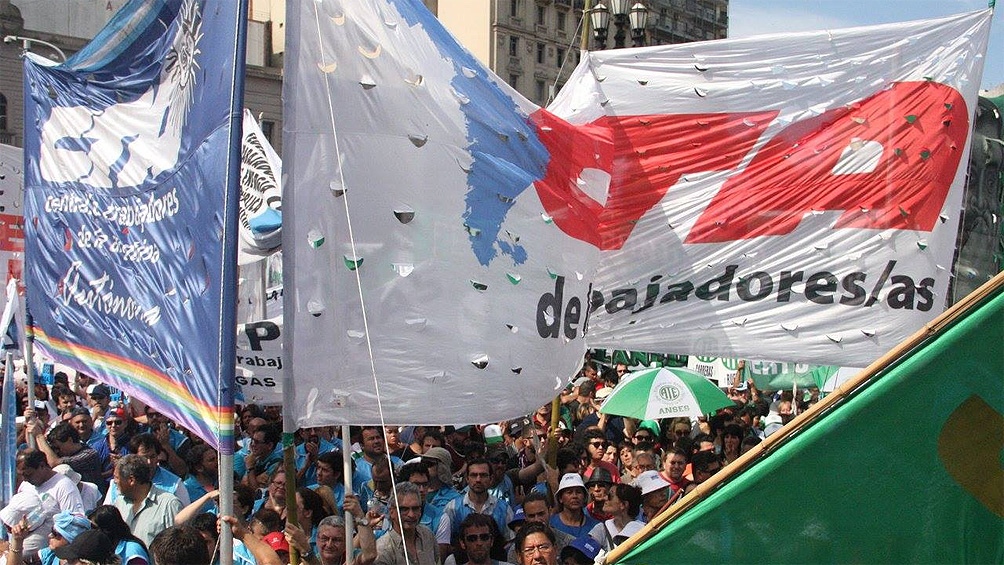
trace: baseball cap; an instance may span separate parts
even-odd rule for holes
[[[596,391],[594,398],[597,400],[605,400],[612,392],[614,388],[608,387],[603,387]]]
[[[521,505],[514,511],[513,516],[510,520],[507,525],[509,529],[514,531],[518,530],[519,526],[523,524],[526,520],[525,513]]]
[[[263,537],[262,540],[266,543],[275,551],[283,551],[290,552],[290,547],[282,532],[272,532]]]
[[[452,468],[452,456],[445,448],[439,447],[431,447],[426,453],[422,454],[422,459],[430,459]]]
[[[555,493],[556,498],[564,489],[579,487],[585,489],[585,486],[580,475],[576,473],[567,473],[562,476],[559,485],[559,487]]]
[[[40,497],[33,492],[21,492],[13,495],[6,506],[0,509],[0,519],[7,527],[13,527],[24,519],[28,520],[28,530],[32,531],[39,527],[52,514],[44,511]]]
[[[96,397],[105,398],[110,397],[110,389],[107,385],[101,384],[93,384],[88,387],[87,392],[88,396],[92,396]]]
[[[643,496],[651,493],[663,488],[670,486],[670,483],[661,477],[657,471],[653,470],[649,470],[638,475],[633,482],[633,485],[641,489]]]
[[[501,427],[495,423],[484,427],[484,437],[487,445],[489,446],[497,444],[503,440]]]
[[[105,533],[97,529],[90,529],[80,533],[71,543],[53,550],[56,557],[66,560],[85,560],[93,562],[104,562],[109,560],[114,553],[115,546]]]
[[[508,424],[508,432],[511,437],[518,437],[522,434],[524,430],[529,428],[532,424],[529,418],[525,417],[521,417],[510,421]]]
[[[67,511],[62,511],[54,516],[53,521],[53,530],[57,532],[62,538],[71,543],[83,532],[91,529],[91,524],[85,516],[78,514],[74,514]]]
[[[65,476],[71,480],[75,484],[79,484],[82,478],[82,476],[74,470],[69,465],[64,463],[51,468],[52,470]]]
[[[587,557],[588,561],[594,561],[600,550],[600,545],[591,537],[587,535],[572,540],[566,547],[561,550],[561,559],[567,559],[569,550],[577,550]]]

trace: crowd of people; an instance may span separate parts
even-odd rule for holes
[[[588,357],[579,376],[561,394],[554,433],[551,402],[523,418],[489,425],[450,427],[353,427],[347,439],[334,427],[299,429],[296,434],[296,477],[287,476],[283,466],[281,409],[251,405],[239,407],[234,462],[233,515],[220,516],[218,452],[159,413],[84,374],[56,374],[51,385],[35,384],[35,405],[26,406],[24,386],[19,386],[17,492],[0,512],[7,539],[0,548],[0,565],[75,563],[136,565],[218,563],[220,522],[229,523],[234,535],[233,562],[243,565],[284,565],[294,550],[302,563],[330,565],[345,563],[347,532],[352,533],[353,565],[386,564],[589,564],[640,530],[649,521],[763,439],[817,397],[793,398],[789,391],[768,399],[751,381],[737,382],[727,391],[736,404],[708,417],[639,421],[600,413],[599,406],[629,368],[622,364],[600,371]],[[348,490],[343,475],[343,449],[351,452],[352,474]],[[286,486],[295,480],[295,507],[287,503]]]

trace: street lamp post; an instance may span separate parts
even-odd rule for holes
[[[629,20],[632,32],[633,47],[640,47],[644,45],[645,39],[645,31],[649,14],[648,9],[644,4],[637,2],[630,9]]]
[[[8,35],[3,38],[4,44],[9,44],[18,41],[22,42],[22,48],[23,52],[29,52],[32,43],[38,43],[51,49],[57,53],[62,61],[66,62],[66,55],[59,47],[49,42],[33,38],[13,35]]]
[[[605,49],[609,23],[610,15],[609,9],[602,2],[591,9],[589,15],[591,24],[593,28],[597,45],[599,50]]]
[[[595,40],[599,50],[605,50],[610,20],[612,15],[615,28],[614,37],[614,48],[622,48],[626,46],[626,28],[630,27],[633,46],[638,47],[644,45],[645,39],[645,29],[647,24],[648,10],[644,4],[637,2],[629,8],[629,0],[607,0],[611,3],[609,9],[605,4],[601,3],[591,9],[589,15],[591,24],[593,28]]]

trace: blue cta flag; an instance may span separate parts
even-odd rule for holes
[[[25,60],[25,117],[33,125],[25,135],[25,196],[26,282],[37,347],[59,362],[87,372],[158,409],[226,454],[232,452],[232,394],[234,369],[237,178],[240,162],[240,110],[243,98],[245,3],[222,0],[130,0],[89,44],[63,64],[56,65],[29,54]]]

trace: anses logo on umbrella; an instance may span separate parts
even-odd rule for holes
[[[660,399],[667,402],[677,401],[682,395],[682,394],[679,388],[673,385],[663,385],[658,389],[657,393]]]

